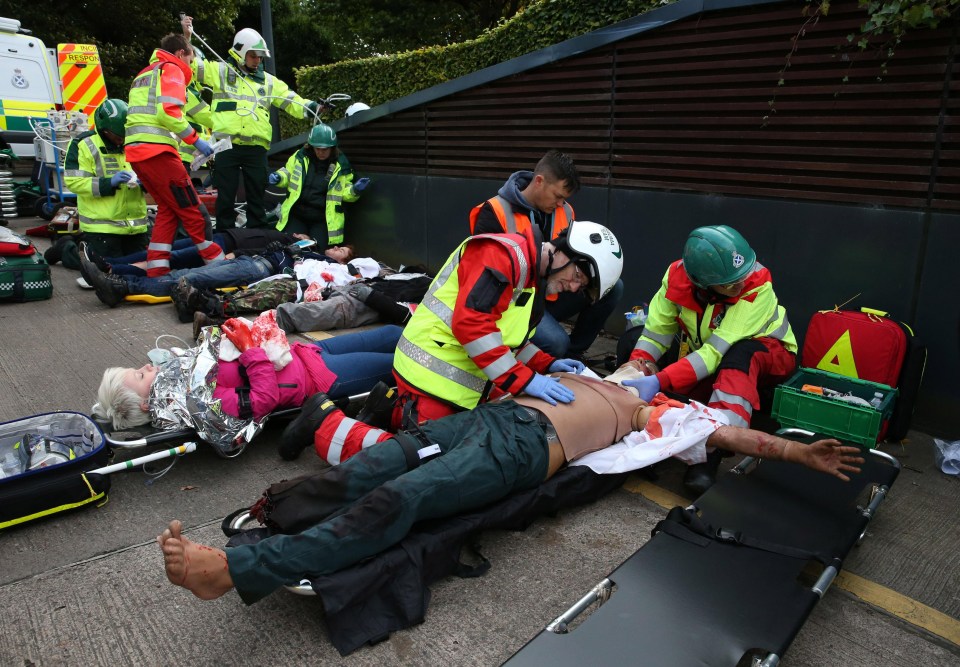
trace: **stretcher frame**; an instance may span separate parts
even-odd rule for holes
[[[143,293],[145,294],[129,294],[123,297],[123,302],[134,303],[139,303],[153,305],[157,304],[172,303],[172,296],[159,296]],[[215,291],[226,294],[232,293],[246,288],[246,286],[229,286],[216,288]]]
[[[199,439],[197,432],[191,428],[183,428],[168,430],[156,430],[138,437],[129,439],[115,438],[112,434],[105,431],[104,436],[109,446],[115,449],[132,449],[164,444],[169,442]],[[298,415],[301,409],[298,407],[279,410],[269,414],[266,419],[281,418],[292,418]],[[235,458],[244,452],[249,443],[228,454],[223,452],[218,448],[214,448],[218,455],[224,458]],[[347,396],[346,401],[351,402],[363,400],[368,396],[369,392]]]
[[[655,666],[736,665],[746,658],[753,666],[776,667],[816,604],[834,581],[848,552],[864,539],[866,528],[901,470],[896,458],[876,450],[862,450],[866,462],[849,483],[790,463],[746,458],[690,506],[717,533],[711,538],[681,538],[662,521],[649,541],[541,631],[504,664],[510,667],[582,665],[589,661],[605,664],[642,664]],[[777,435],[811,442],[817,436],[801,429],[782,429]],[[592,614],[583,619],[577,618],[593,606]]]

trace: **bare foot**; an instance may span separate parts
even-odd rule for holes
[[[233,583],[228,570],[225,551],[194,543],[181,536],[182,525],[180,521],[174,519],[157,539],[158,544],[163,552],[166,575],[171,583],[185,588],[204,601],[218,598],[233,588]]]

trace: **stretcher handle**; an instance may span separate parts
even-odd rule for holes
[[[885,499],[889,489],[886,485],[878,485],[872,489],[870,502],[867,507],[861,509],[861,515],[869,520],[871,519],[876,512],[881,502]]]
[[[131,469],[140,465],[164,458],[183,455],[196,451],[197,446],[196,442],[188,442],[178,447],[156,452],[126,461],[87,471],[87,474],[94,473],[104,475],[122,470]]]
[[[569,624],[574,620],[593,603],[597,601],[601,605],[609,599],[614,584],[609,578],[605,578],[578,601],[566,611],[546,626],[546,630],[555,634],[565,634],[569,632]]]

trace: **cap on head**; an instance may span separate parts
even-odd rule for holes
[[[682,257],[684,269],[694,284],[704,289],[713,285],[725,285],[738,282],[751,273],[756,262],[756,254],[739,232],[725,225],[699,227],[690,233],[685,244]]]

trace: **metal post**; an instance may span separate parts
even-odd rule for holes
[[[270,0],[261,0],[261,22],[262,34],[272,58],[266,59],[264,66],[265,71],[276,76],[276,61],[277,53],[273,37],[272,14]],[[280,130],[278,112],[276,107],[270,106],[270,114],[272,130],[272,142],[277,142],[280,138]]]

